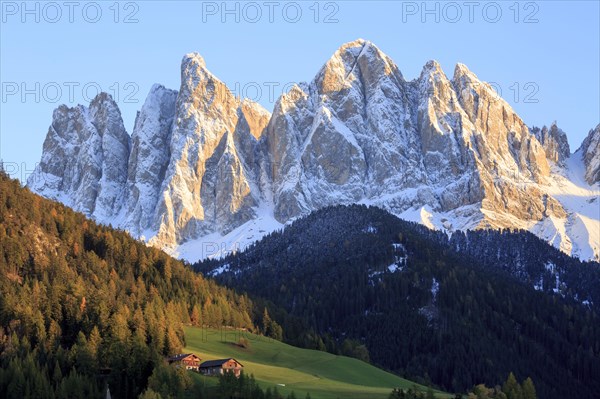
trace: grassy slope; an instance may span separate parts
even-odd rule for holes
[[[413,382],[401,378],[358,360],[342,356],[338,356],[323,352],[298,348],[260,336],[233,330],[221,331],[187,327],[185,331],[187,345],[185,350],[197,354],[203,360],[232,357],[243,363],[246,374],[253,374],[263,388],[276,385],[281,393],[287,394],[293,391],[302,399],[308,391],[313,399],[348,398],[387,398],[394,387],[408,388],[414,386]],[[235,345],[242,336],[250,341],[250,348],[245,349]],[[200,381],[208,386],[216,385],[216,378],[201,378]],[[440,395],[441,398],[449,395]]]

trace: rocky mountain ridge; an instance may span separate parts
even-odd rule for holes
[[[207,69],[202,57],[194,53],[183,57],[179,92],[154,85],[137,117],[131,139],[126,132],[117,105],[108,94],[100,94],[88,107],[57,108],[44,145],[42,160],[27,183],[33,191],[62,202],[104,223],[121,227],[153,244],[194,261],[250,242],[300,216],[325,206],[343,203],[364,203],[380,206],[401,217],[447,231],[481,228],[520,228],[529,230],[567,253],[586,259],[600,258],[600,184],[600,125],[591,131],[579,150],[571,155],[565,133],[554,123],[548,128],[530,128],[488,84],[479,80],[465,65],[458,64],[450,80],[436,61],[427,62],[417,80],[406,81],[395,63],[371,42],[359,40],[342,45],[309,83],[298,84],[278,99],[272,114],[254,102],[239,99]]]

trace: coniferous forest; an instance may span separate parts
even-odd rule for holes
[[[422,226],[403,221],[378,208],[361,206],[339,206],[323,209],[295,222],[282,232],[276,232],[244,251],[221,260],[208,260],[195,265],[195,269],[214,276],[218,282],[270,300],[286,310],[272,317],[282,324],[285,340],[298,345],[355,356],[426,384],[431,383],[452,392],[464,392],[480,382],[492,386],[504,380],[511,370],[521,379],[532,377],[541,398],[564,398],[574,394],[583,398],[597,397],[600,390],[600,318],[598,314],[600,283],[600,265],[576,260],[561,253],[529,233],[489,231],[447,234],[428,230]]]
[[[104,398],[104,390],[107,383],[114,398],[136,398],[149,385],[163,388],[164,382],[175,398],[186,381],[185,375],[175,369],[163,366],[164,356],[179,353],[184,343],[182,323],[217,327],[222,325],[253,329],[252,302],[245,296],[238,295],[195,273],[182,263],[157,250],[131,239],[126,233],[97,225],[66,207],[34,195],[3,174],[0,178],[0,310],[0,398]]]
[[[600,320],[598,316],[598,263],[583,263],[562,254],[526,232],[477,232],[447,236],[395,218],[383,210],[358,206],[326,208],[271,235],[242,253],[197,264],[193,268],[214,278],[203,277],[186,264],[131,238],[126,232],[98,225],[64,206],[34,195],[1,173],[0,186],[0,398],[102,398],[108,385],[113,398],[200,397],[184,370],[166,366],[163,357],[179,352],[185,343],[182,325],[243,327],[300,346],[356,357],[427,385],[480,398],[542,398],[564,398],[575,392],[579,398],[593,398],[600,389]],[[220,397],[254,391],[261,397],[278,397],[275,391],[261,391],[251,379],[219,382]],[[391,397],[428,397],[414,391],[394,390]],[[210,274],[218,266],[222,274]]]

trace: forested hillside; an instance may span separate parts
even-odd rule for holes
[[[575,394],[582,398],[596,397],[600,391],[600,319],[597,312],[600,266],[596,263],[583,263],[563,255],[529,233],[512,232],[475,232],[448,236],[401,220],[380,209],[361,206],[324,208],[297,221],[283,231],[272,234],[244,252],[196,264],[196,269],[214,276],[218,282],[267,298],[286,309],[286,313],[271,315],[283,325],[284,337],[288,342],[348,354],[371,361],[409,378],[421,377],[449,391],[462,392],[483,381],[489,386],[501,382],[512,370],[520,380],[532,376],[541,398],[560,399]],[[298,328],[298,320],[311,326],[316,334],[305,334],[305,328]]]
[[[107,382],[115,399],[136,398],[145,388],[149,377],[163,362],[163,356],[178,353],[184,345],[182,323],[215,326],[226,325],[253,329],[252,304],[247,297],[238,295],[202,277],[160,251],[146,246],[134,240],[126,233],[97,225],[66,207],[34,195],[0,172],[0,398],[103,398]],[[173,368],[155,371],[154,384],[162,384],[161,378],[170,378],[168,386],[176,390],[178,377]]]
[[[38,197],[0,173],[0,398],[102,398],[108,383],[114,398],[136,398],[149,386],[176,396],[190,395],[189,379],[173,368],[163,366],[164,356],[179,352],[185,344],[182,323],[218,327],[225,325],[250,329],[278,338],[283,334],[287,342],[360,358],[421,382],[437,385],[449,391],[464,392],[477,384],[497,385],[513,370],[520,381],[532,376],[541,398],[563,398],[574,392],[581,398],[595,397],[600,388],[599,264],[581,262],[565,256],[528,233],[479,232],[447,236],[398,219],[379,209],[360,206],[326,208],[298,221],[239,254],[195,265],[196,269],[216,276],[217,282],[195,273],[185,264],[130,238],[125,232],[98,225],[62,205]],[[218,285],[218,281],[257,296],[253,300]]]

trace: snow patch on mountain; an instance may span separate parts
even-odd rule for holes
[[[558,200],[566,212],[566,218],[549,218],[555,229],[555,236],[543,235],[544,231],[539,230],[538,235],[544,237],[564,252],[582,259],[589,259],[600,260],[600,183],[589,184],[585,179],[585,167],[581,152],[577,151],[566,160],[565,168],[556,168],[552,176],[551,182],[547,187],[547,193]],[[534,226],[530,229],[535,234],[539,226]]]
[[[221,234],[217,232],[209,234],[197,239],[193,239],[171,248],[166,248],[166,251],[175,257],[187,260],[193,262],[203,259],[210,258],[221,258],[233,253],[243,251],[251,245],[265,236],[275,231],[282,229],[284,225],[276,220],[273,215],[271,209],[261,208],[256,211],[257,217],[232,230],[232,231],[226,234]]]

